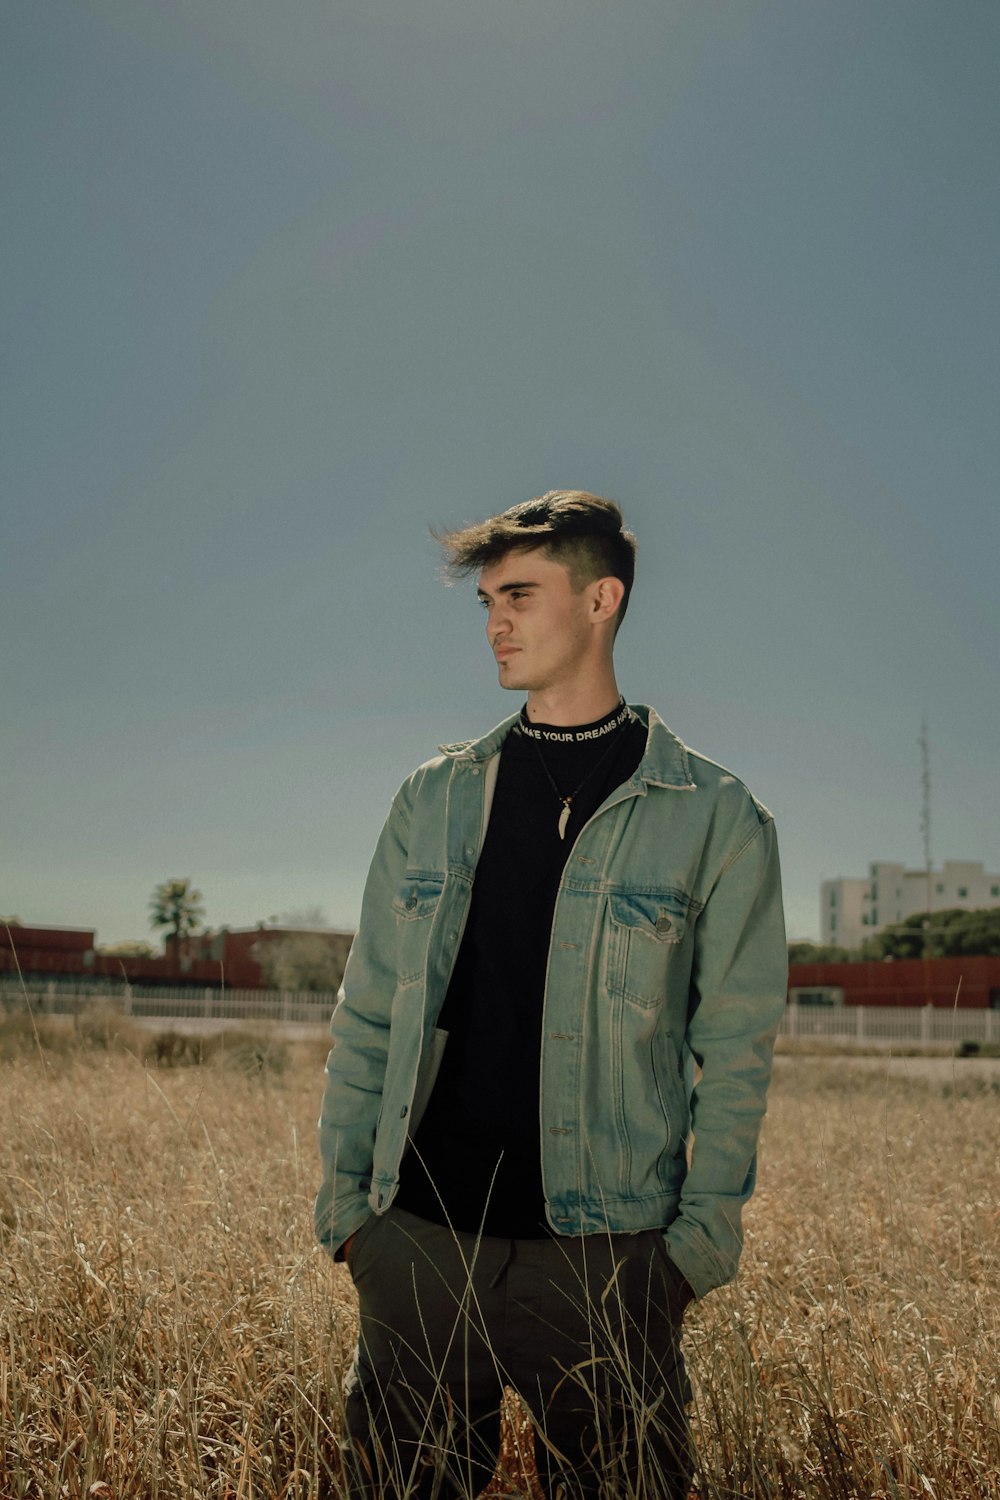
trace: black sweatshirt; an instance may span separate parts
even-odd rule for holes
[[[645,750],[646,728],[633,716],[607,733],[600,732],[618,716],[618,710],[592,725],[569,727],[522,723],[531,731],[553,736],[584,735],[583,739],[533,738],[515,728],[504,741],[487,833],[477,867],[466,928],[438,1024],[449,1036],[430,1103],[402,1165],[397,1205],[415,1214],[466,1231],[505,1237],[533,1238],[546,1236],[540,1153],[539,1088],[543,997],[555,899],[564,864],[582,827],[610,794],[633,774]],[[564,838],[559,837],[560,797],[574,794]]]

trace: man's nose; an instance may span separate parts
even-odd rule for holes
[[[492,645],[501,637],[510,631],[510,621],[503,609],[493,604],[489,610],[487,622],[487,632]]]

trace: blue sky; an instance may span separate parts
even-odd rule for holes
[[[931,737],[934,857],[1000,862],[996,748],[1000,740],[998,317],[1000,10],[967,0],[588,3],[584,0],[352,0],[178,0],[168,8],[126,0],[52,0],[8,11],[0,93],[7,164],[3,225],[0,613],[3,679],[0,911],[34,921],[97,927],[101,941],[145,937],[151,887],[168,876],[191,875],[216,926],[320,906],[334,925],[354,924],[368,858],[395,786],[441,742],[483,732],[519,703],[499,690],[471,587],[443,588],[428,526],[472,520],[553,487],[585,487],[616,497],[641,541],[637,589],[618,647],[620,685],[632,701],[652,702],[683,739],[740,774],[777,815],[791,934],[818,934],[818,882],[882,859],[921,862],[918,730],[925,715]]]

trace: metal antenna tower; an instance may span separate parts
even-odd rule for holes
[[[931,807],[930,800],[931,786],[928,731],[925,717],[921,725],[921,730],[918,742],[921,754],[921,774],[922,802],[920,824],[922,837],[926,883],[926,909],[929,921],[932,908],[932,865],[931,842]]]

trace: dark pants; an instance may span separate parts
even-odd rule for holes
[[[476,1496],[492,1475],[498,1452],[501,1389],[508,1384],[522,1396],[534,1415],[536,1456],[543,1485],[551,1496],[560,1481],[569,1496],[669,1500],[686,1495],[693,1466],[685,1407],[691,1396],[679,1344],[687,1285],[667,1256],[661,1231],[539,1240],[477,1239],[395,1209],[365,1222],[351,1246],[350,1267],[360,1298],[360,1343],[346,1394],[351,1496]]]

